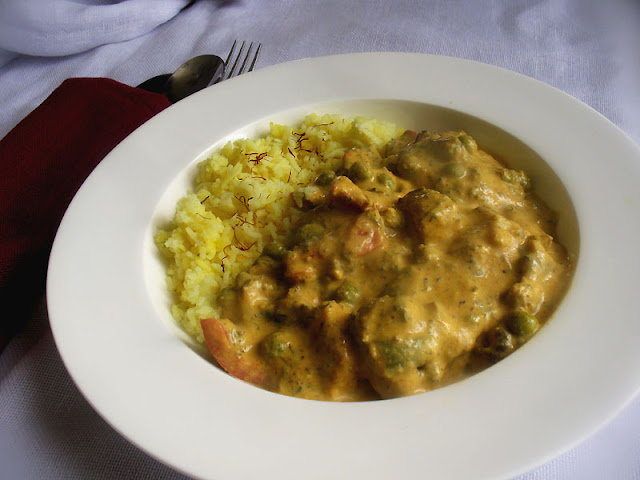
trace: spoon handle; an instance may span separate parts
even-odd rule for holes
[[[137,87],[151,92],[163,94],[165,93],[166,84],[171,74],[162,74],[149,79],[138,85]]]

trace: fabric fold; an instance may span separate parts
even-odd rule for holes
[[[193,1],[189,0],[128,0],[117,2],[113,0],[95,0],[91,2],[80,0],[5,0],[0,3],[0,66],[16,55],[23,54],[35,56],[61,56],[74,54],[89,50],[98,46],[130,40],[149,32],[172,18]]]

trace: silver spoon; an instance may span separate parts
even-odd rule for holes
[[[218,55],[203,55],[192,58],[183,64],[171,74],[165,74],[154,77],[137,86],[148,91],[165,94],[172,103],[174,103],[220,80],[224,72],[225,62]]]

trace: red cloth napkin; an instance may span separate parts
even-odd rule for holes
[[[128,86],[109,79],[91,78],[78,78],[64,81],[48,98],[0,141],[0,306],[0,351],[30,315],[35,303],[43,294],[49,253],[57,229],[64,213],[72,198],[86,178],[103,158],[122,140],[140,125],[171,104],[166,97]]]

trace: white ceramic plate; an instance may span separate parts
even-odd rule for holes
[[[502,69],[459,59],[412,54],[385,53],[323,57],[269,67],[209,88],[165,110],[140,128],[111,152],[83,185],[65,214],[52,251],[47,285],[49,314],[56,342],[69,372],[90,403],[119,432],[148,453],[179,470],[199,478],[233,479],[356,478],[506,478],[528,470],[572,447],[613,417],[636,393],[640,385],[640,321],[636,299],[640,288],[640,152],[617,127],[580,102],[546,85]],[[417,129],[463,128],[476,137],[481,145],[531,173],[539,191],[561,214],[561,238],[579,256],[573,286],[553,318],[525,347],[495,366],[463,382],[423,395],[386,401],[344,404],[301,400],[270,393],[236,380],[215,367],[177,330],[168,314],[163,272],[152,243],[154,225],[171,217],[176,200],[187,189],[196,162],[228,139],[265,132],[269,121],[294,122],[310,111],[357,114],[395,121],[401,126]]]

